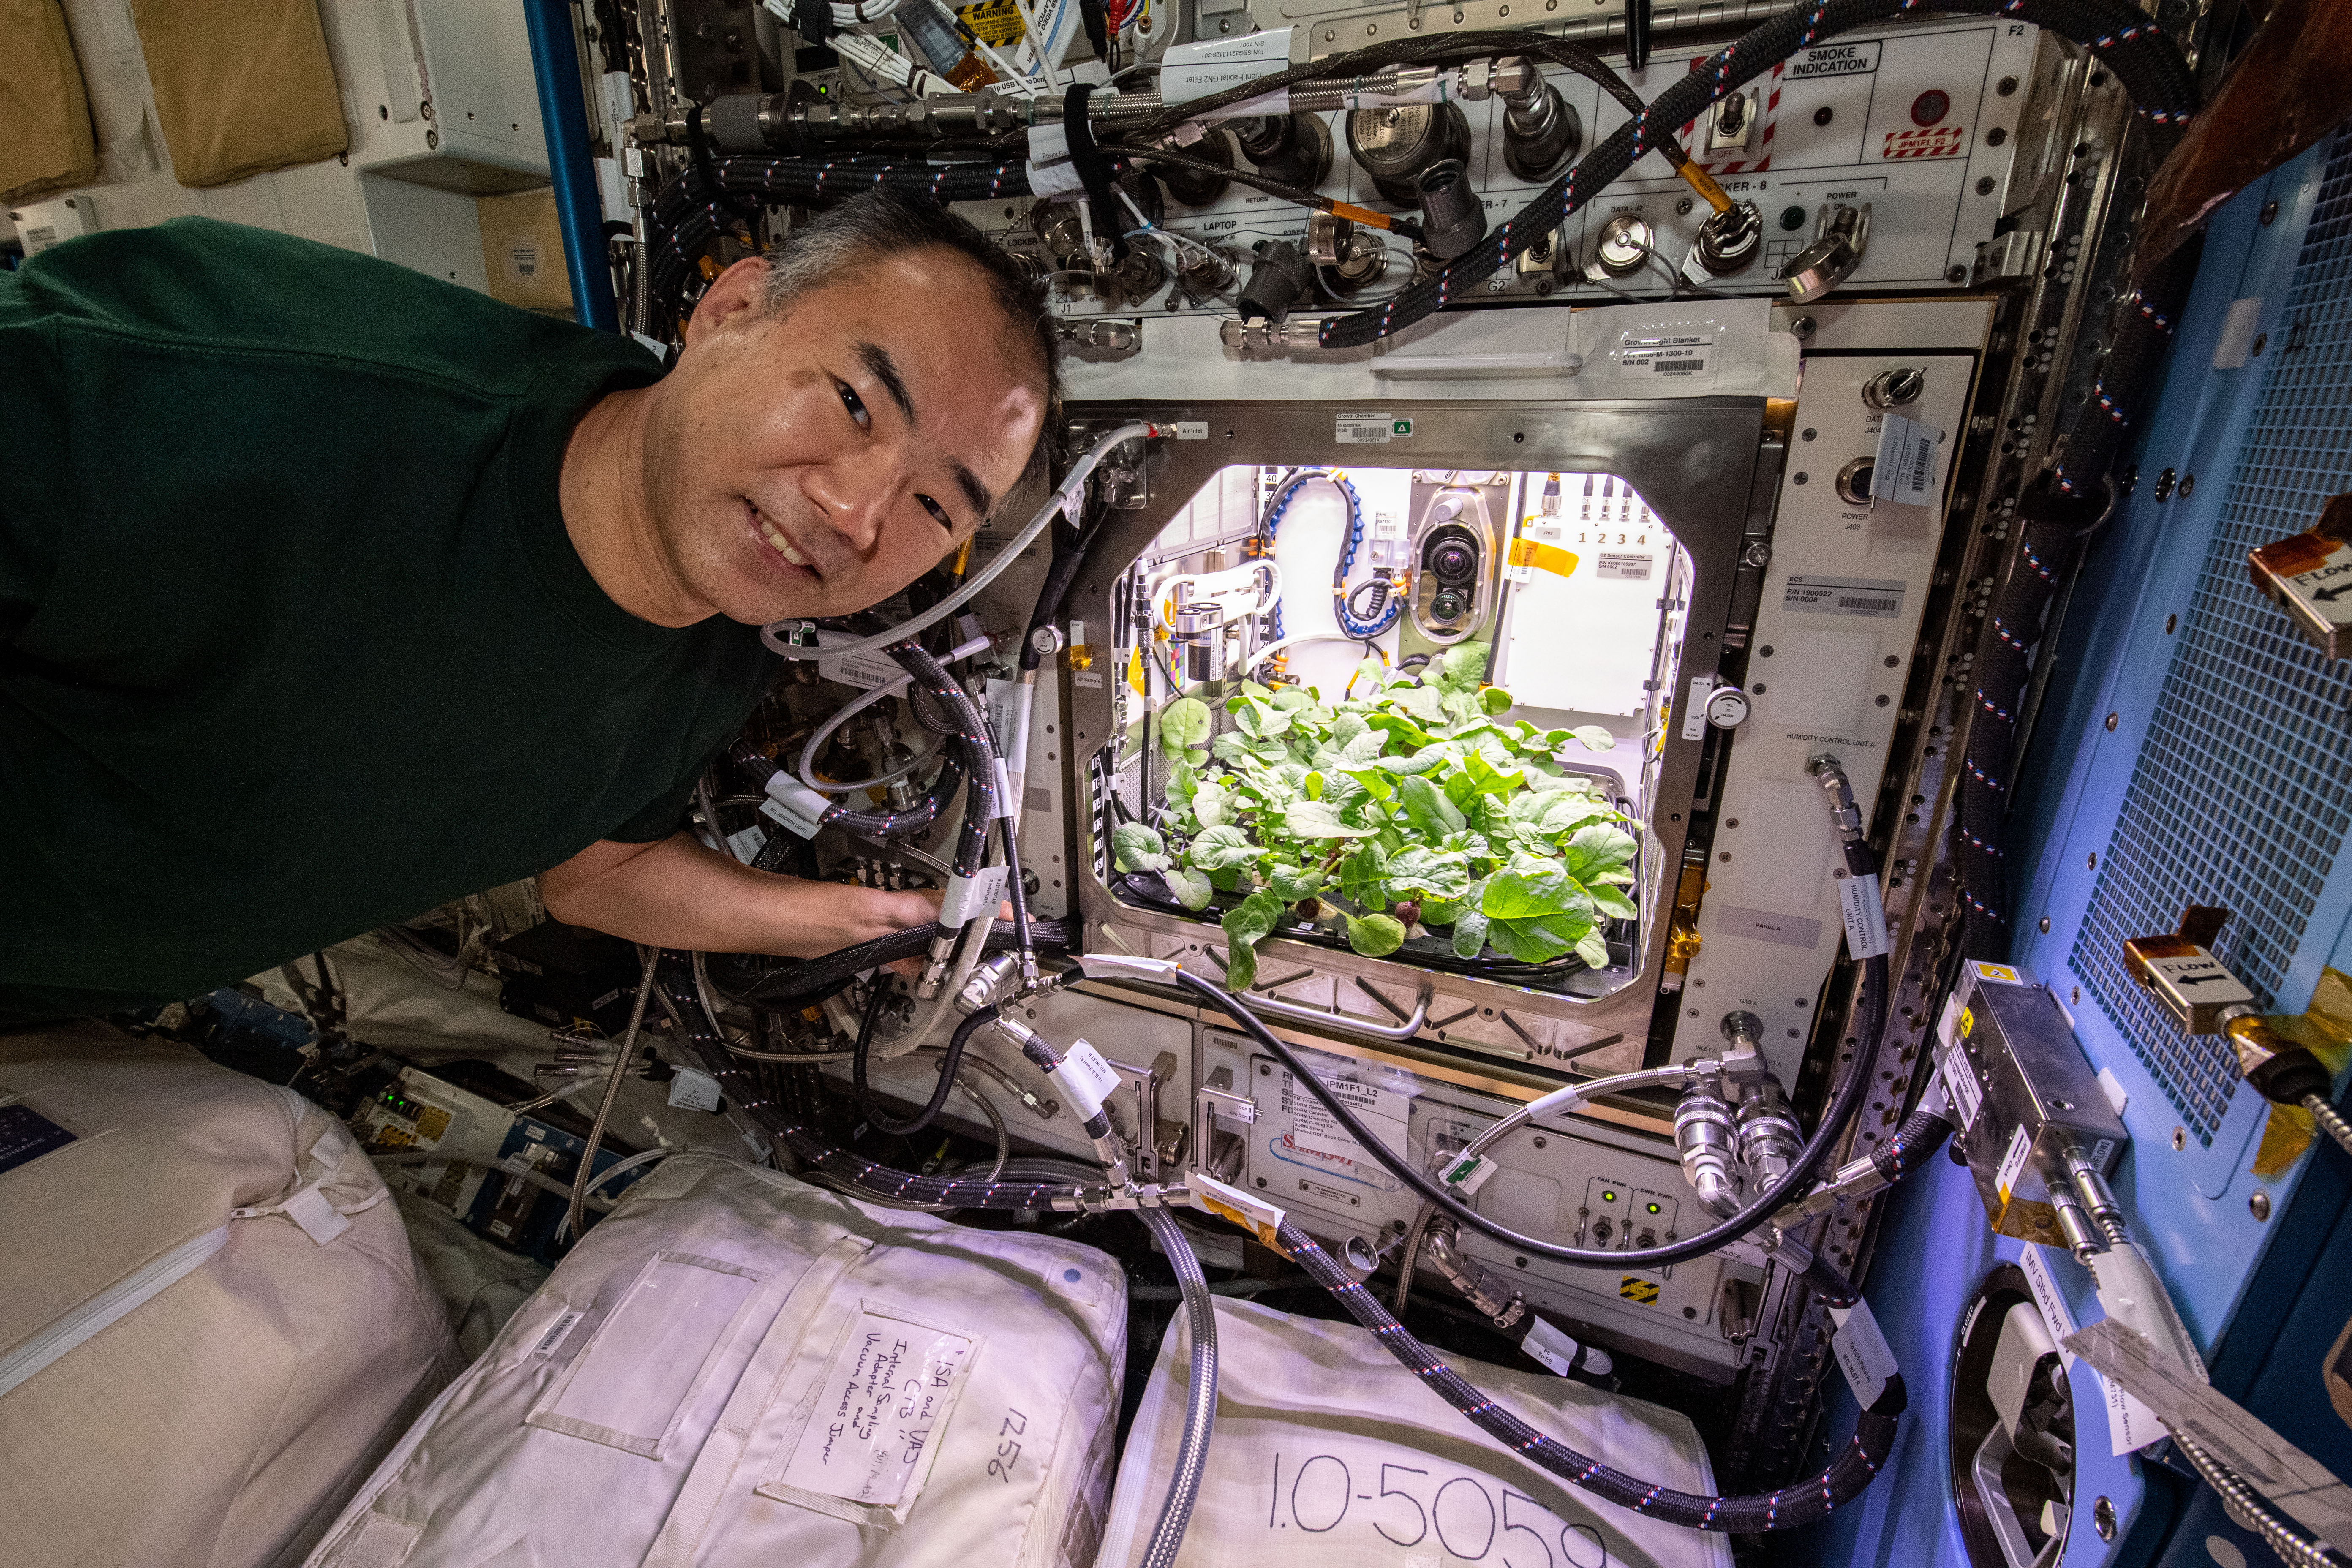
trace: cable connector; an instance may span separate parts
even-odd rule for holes
[[[1823,789],[1827,796],[1832,817],[1843,844],[1858,843],[1864,839],[1863,819],[1840,757],[1824,752],[1808,759],[1807,771]]]

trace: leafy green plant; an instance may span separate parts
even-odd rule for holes
[[[1595,967],[1607,963],[1602,923],[1637,913],[1624,889],[1635,880],[1636,841],[1589,780],[1562,774],[1552,758],[1571,742],[1602,751],[1614,742],[1601,727],[1544,731],[1525,721],[1505,723],[1509,694],[1482,683],[1486,649],[1461,646],[1430,665],[1419,679],[1387,680],[1378,659],[1367,659],[1353,681],[1370,695],[1327,704],[1316,689],[1244,684],[1223,702],[1232,728],[1216,733],[1213,710],[1197,697],[1172,700],[1159,714],[1159,740],[1172,771],[1159,826],[1124,824],[1113,833],[1114,865],[1124,872],[1157,872],[1184,908],[1205,910],[1221,892],[1238,899],[1222,916],[1234,990],[1254,982],[1257,944],[1286,919],[1316,919],[1342,931],[1356,952],[1381,957],[1400,950],[1416,928],[1449,932],[1453,952],[1467,960],[1490,952],[1525,963],[1549,963],[1572,952]]]

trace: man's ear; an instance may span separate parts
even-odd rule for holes
[[[688,346],[731,325],[739,325],[764,309],[762,300],[769,270],[766,259],[753,256],[738,261],[719,275],[702,295],[686,326],[685,338]]]

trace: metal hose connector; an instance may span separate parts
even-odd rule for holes
[[[2229,1517],[2239,1525],[2262,1536],[2265,1543],[2290,1568],[2344,1568],[2345,1560],[2323,1544],[2305,1537],[2273,1512],[2268,1503],[2240,1477],[2202,1447],[2176,1430],[2168,1428],[2174,1441],[2204,1480],[2220,1494]]]
[[[2352,1153],[2352,1122],[2348,1122],[2326,1098],[2316,1094],[2304,1096],[2302,1105],[2312,1115],[2316,1125],[2348,1153]]]
[[[1141,1560],[1141,1568],[1172,1568],[1181,1550],[1204,1474],[1217,1401],[1218,1364],[1214,1302],[1198,1258],[1183,1230],[1164,1209],[1146,1206],[1136,1212],[1155,1237],[1174,1271],[1184,1303],[1191,1342],[1191,1370],[1184,1426],[1176,1462],[1157,1522]]]

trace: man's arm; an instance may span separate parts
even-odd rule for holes
[[[668,838],[643,843],[601,840],[540,877],[541,897],[551,917],[628,940],[673,948],[811,958],[936,919],[938,893],[890,891],[797,879],[751,869],[681,832]]]

